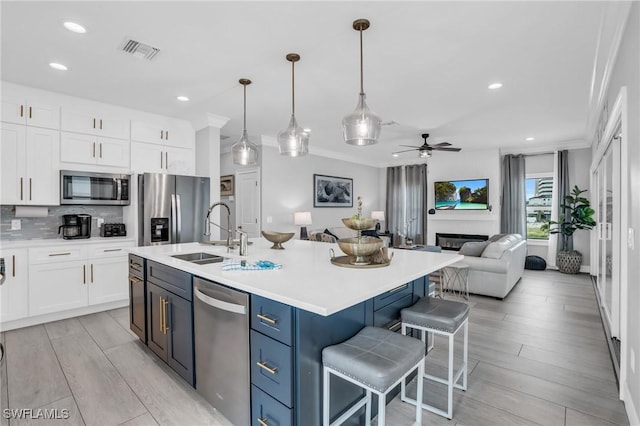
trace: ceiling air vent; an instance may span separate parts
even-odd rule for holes
[[[121,46],[121,50],[138,58],[142,58],[147,60],[151,60],[158,54],[160,50],[147,44],[142,43],[131,39],[125,39]]]

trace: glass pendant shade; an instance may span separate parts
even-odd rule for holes
[[[381,130],[381,120],[379,116],[368,108],[365,100],[366,96],[364,93],[360,93],[358,105],[352,113],[344,117],[342,122],[343,128],[343,136],[346,143],[359,146],[371,145],[377,143]]]
[[[245,131],[244,129],[240,140],[233,145],[232,148],[233,163],[239,165],[257,165],[258,154],[258,150],[256,145],[250,142],[246,129]]]
[[[278,133],[277,137],[280,155],[293,157],[304,156],[308,154],[309,137],[309,133],[299,126],[295,117],[295,62],[300,61],[300,56],[296,53],[290,53],[286,55],[286,60],[292,63],[292,112],[288,128]]]
[[[248,165],[257,165],[258,153],[257,145],[250,142],[246,128],[246,86],[252,83],[247,79],[240,79],[239,82],[243,86],[244,96],[243,123],[243,129],[241,137],[236,143],[232,145],[232,153],[233,163],[237,165],[247,166]]]
[[[308,155],[309,135],[304,129],[299,126],[294,115],[292,113],[288,128],[278,133],[277,140],[278,138],[279,151],[281,155],[293,157]]]

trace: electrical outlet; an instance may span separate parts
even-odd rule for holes
[[[631,348],[630,351],[630,367],[633,373],[635,373],[635,352],[633,348]]]
[[[98,217],[97,220],[97,226],[100,227],[104,224],[104,218]]]
[[[628,230],[628,247],[630,250],[634,250],[634,229],[630,227]]]
[[[11,230],[21,230],[21,220],[19,219],[12,219],[11,222]]]
[[[266,223],[270,223],[269,224],[273,222],[273,220],[272,216],[267,216],[266,219]]]

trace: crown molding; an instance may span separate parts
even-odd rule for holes
[[[215,127],[220,129],[226,125],[230,120],[230,118],[211,113],[205,113],[204,115],[200,115],[192,120],[191,121],[195,130],[197,131],[207,127]]]

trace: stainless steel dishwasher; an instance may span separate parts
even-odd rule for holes
[[[194,319],[196,391],[235,425],[250,425],[250,377],[249,354],[249,295],[209,281],[194,277]]]

